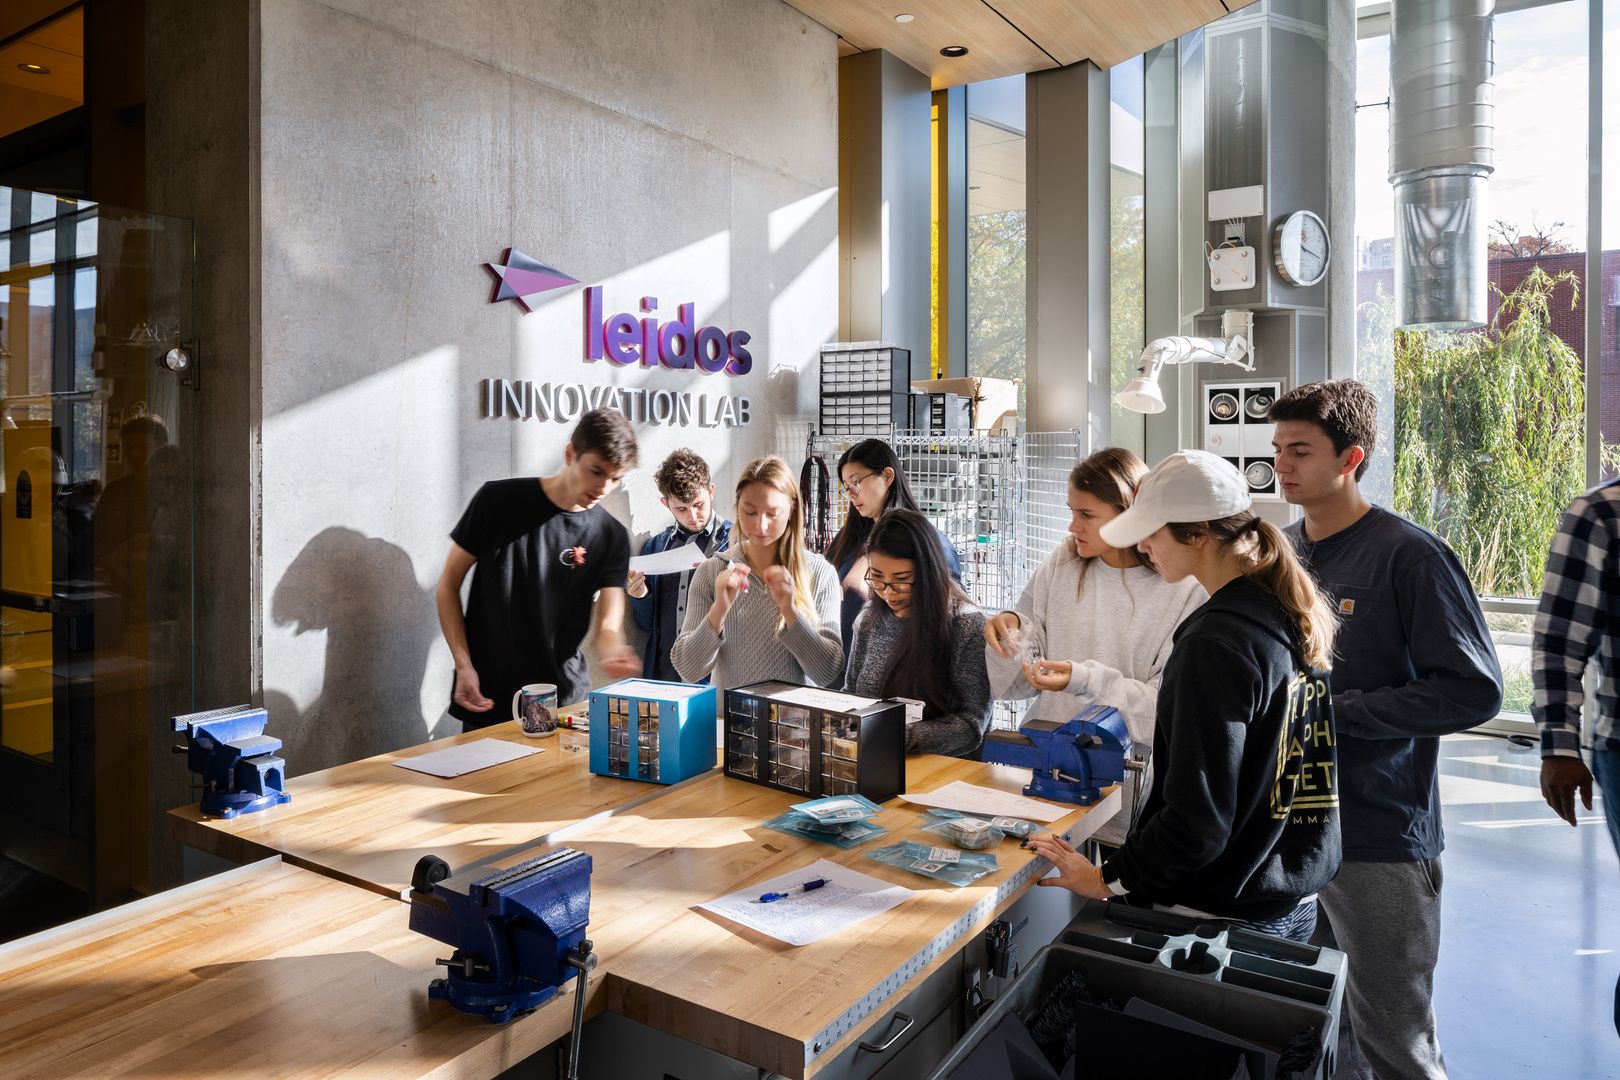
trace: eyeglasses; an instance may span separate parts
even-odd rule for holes
[[[889,582],[884,579],[872,576],[869,572],[863,579],[872,591],[890,593],[897,596],[909,594],[913,587],[913,582]]]
[[[857,487],[867,479],[871,478],[875,473],[870,472],[861,476],[848,481],[841,484],[841,489],[846,496],[852,495]]]

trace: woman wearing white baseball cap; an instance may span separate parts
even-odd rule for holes
[[[1060,872],[1039,882],[1102,900],[1118,896],[1164,910],[1230,920],[1253,929],[1306,940],[1315,926],[1315,892],[1335,875],[1340,859],[1337,765],[1327,675],[1335,626],[1333,613],[1279,531],[1253,514],[1246,483],[1233,465],[1215,455],[1193,449],[1171,455],[1144,476],[1131,507],[1101,528],[1103,540],[1117,547],[1139,546],[1169,582],[1195,577],[1211,597],[1178,627],[1159,693],[1153,755],[1156,770],[1145,802],[1121,849],[1098,868],[1054,835],[1030,841]]]

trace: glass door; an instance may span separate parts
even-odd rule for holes
[[[153,779],[172,771],[165,719],[190,708],[192,697],[192,505],[196,368],[191,353],[193,250],[190,224],[0,186],[0,593],[0,821],[8,835],[8,853],[86,892],[96,907],[151,889],[155,813]]]

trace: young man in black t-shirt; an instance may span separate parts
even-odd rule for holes
[[[641,662],[623,636],[630,540],[626,529],[599,504],[637,462],[637,445],[628,420],[616,410],[595,409],[581,417],[565,449],[563,470],[548,477],[491,481],[481,486],[450,535],[453,542],[435,594],[440,623],[456,667],[449,712],[471,730],[510,719],[509,702],[522,685],[538,682],[555,683],[563,706],[584,700],[591,687],[580,645],[592,627],[593,597],[596,650],[605,674],[617,679],[641,674]],[[461,605],[461,586],[469,570],[474,571],[465,616]]]
[[[1302,507],[1304,517],[1286,530],[1300,558],[1333,601],[1340,620],[1339,641],[1330,679],[1342,776],[1343,863],[1337,877],[1320,892],[1320,906],[1349,966],[1339,1076],[1442,1080],[1446,1074],[1431,1000],[1440,945],[1443,830],[1437,765],[1440,738],[1492,719],[1502,703],[1502,675],[1482,611],[1464,567],[1447,543],[1435,534],[1367,500],[1358,487],[1377,437],[1377,399],[1367,387],[1352,379],[1305,384],[1276,399],[1268,414],[1275,427],[1276,475],[1287,503]]]

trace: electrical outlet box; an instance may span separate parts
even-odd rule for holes
[[[1282,391],[1282,382],[1274,379],[1204,384],[1203,449],[1228,459],[1243,475],[1253,499],[1274,500],[1281,496],[1275,473],[1275,451],[1272,444],[1276,426],[1267,420],[1268,409]]]
[[[1252,289],[1257,283],[1255,249],[1249,246],[1217,248],[1209,254],[1208,261],[1211,290],[1218,292]]]

